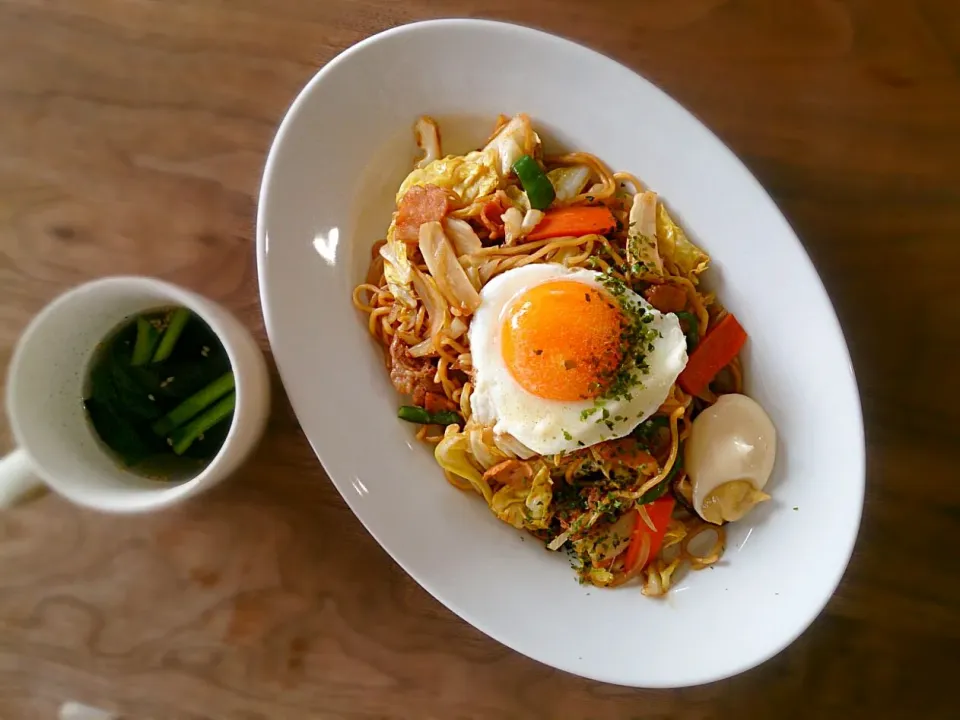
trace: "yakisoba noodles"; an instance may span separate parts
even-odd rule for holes
[[[637,578],[645,595],[663,595],[684,565],[696,570],[715,564],[723,554],[726,522],[736,521],[767,496],[763,491],[774,462],[775,431],[763,409],[744,394],[740,352],[748,336],[735,317],[699,285],[710,259],[674,222],[660,198],[632,174],[612,171],[590,153],[546,154],[528,117],[498,118],[485,146],[461,156],[442,154],[438,125],[428,117],[418,119],[413,133],[423,154],[396,193],[396,211],[383,239],[373,243],[367,280],[354,290],[353,300],[384,352],[390,379],[404,399],[397,416],[418,425],[417,438],[431,445],[445,477],[455,488],[481,496],[497,518],[540,539],[549,550],[566,550],[582,582],[614,588]]]

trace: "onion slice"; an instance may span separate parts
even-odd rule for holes
[[[447,238],[440,223],[434,221],[421,224],[419,232],[419,246],[425,262],[441,293],[452,306],[467,314],[473,313],[480,304],[480,297],[457,258],[451,243]]]

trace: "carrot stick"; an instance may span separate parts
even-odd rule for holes
[[[531,233],[526,236],[527,241],[570,236],[577,237],[590,234],[605,234],[616,228],[616,219],[605,206],[575,206],[555,209],[546,212],[544,217]]]
[[[728,314],[711,330],[705,336],[691,355],[685,368],[678,378],[678,383],[685,392],[696,395],[706,389],[709,384],[721,369],[730,363],[737,355],[747,339],[747,334],[732,314]]]

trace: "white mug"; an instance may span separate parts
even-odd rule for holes
[[[254,338],[232,314],[216,303],[177,286],[147,277],[112,277],[91,282],[70,290],[53,301],[32,320],[17,344],[8,370],[6,404],[11,429],[18,447],[0,461],[0,507],[8,505],[44,484],[76,504],[108,512],[143,512],[170,506],[216,484],[235,470],[255,446],[264,429],[269,410],[270,382],[264,357]],[[224,345],[235,377],[236,405],[230,430],[217,455],[199,473],[180,482],[153,480],[124,468],[95,435],[83,405],[84,383],[95,348],[116,328],[139,313],[170,306],[184,306],[204,320]]]

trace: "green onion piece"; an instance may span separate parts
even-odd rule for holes
[[[207,385],[175,407],[152,425],[153,432],[161,437],[166,435],[202,411],[235,387],[235,380],[233,372],[229,371],[223,375]]]
[[[538,210],[544,210],[552,203],[555,197],[555,190],[551,182],[535,159],[529,155],[523,155],[513,165],[513,169],[527,194],[531,207]]]
[[[685,320],[689,326],[686,335],[688,345],[688,350],[695,348],[699,342],[699,319],[691,312],[682,311],[674,313],[679,320]]]
[[[169,358],[191,314],[189,309],[183,308],[176,308],[171,314],[166,328],[161,338],[160,343],[152,359],[152,363],[159,363]]]
[[[424,424],[429,424],[430,414],[423,408],[416,406],[401,406],[398,411],[398,418],[410,422]]]
[[[132,366],[141,366],[148,362],[153,354],[160,335],[159,331],[147,320],[143,316],[138,316],[136,320],[137,332],[131,363]]]
[[[173,451],[178,455],[182,455],[202,434],[227,418],[235,408],[236,396],[235,391],[231,393],[174,433],[171,437]]]
[[[461,417],[458,413],[451,411],[443,411],[435,413],[431,413],[420,407],[416,406],[401,406],[398,411],[398,418],[409,422],[421,424],[443,425],[460,424],[463,422]]]

